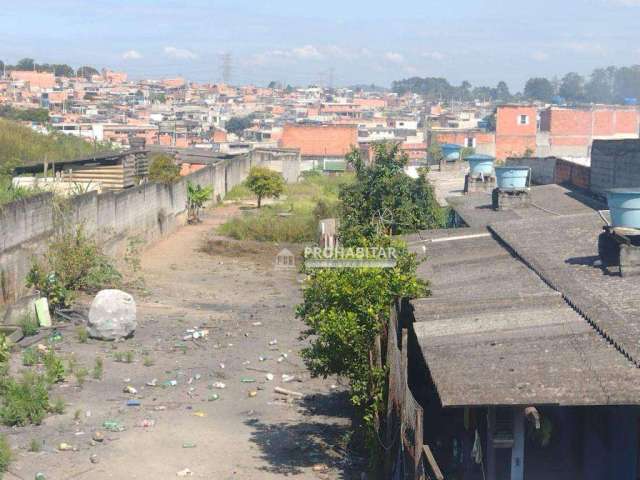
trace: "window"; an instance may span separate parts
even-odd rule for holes
[[[528,125],[529,123],[529,116],[527,115],[519,115],[518,120],[518,124],[521,125]]]
[[[476,139],[473,137],[469,137],[465,138],[464,146],[468,148],[475,148],[476,146]]]

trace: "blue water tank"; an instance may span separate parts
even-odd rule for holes
[[[462,149],[462,146],[455,144],[442,144],[441,146],[444,157],[448,160],[455,160],[459,159],[460,150]]]
[[[622,227],[640,229],[640,189],[636,188],[617,188],[606,191],[607,199],[611,217],[612,223],[614,227]]]

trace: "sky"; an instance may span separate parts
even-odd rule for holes
[[[495,85],[504,79],[514,92],[522,89],[527,78],[535,76],[559,77],[571,70],[585,75],[598,66],[640,64],[640,0],[451,0],[447,1],[413,0],[131,0],[1,0],[0,13],[0,59],[11,64],[26,56],[42,63],[67,63],[74,67],[88,65],[127,71],[133,79],[182,76],[192,81],[221,81],[223,53],[231,54],[232,84],[264,84],[272,80],[295,85],[328,84],[331,79],[336,86],[373,83],[388,87],[392,81],[413,76],[441,76],[456,84],[466,79],[474,85]]]

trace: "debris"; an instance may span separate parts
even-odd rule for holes
[[[138,393],[137,389],[129,385],[127,386],[125,386],[123,390],[123,393],[134,394],[134,395]]]
[[[296,377],[294,375],[283,374],[282,373],[281,378],[284,383],[292,382],[291,381],[295,380]]]
[[[46,480],[46,478],[44,474],[40,472],[37,472],[35,476],[35,480]]]
[[[178,471],[176,475],[179,477],[183,477],[192,476],[193,474],[193,472],[187,468],[184,469],[180,471]]]
[[[103,428],[108,431],[115,432],[121,432],[125,430],[125,427],[123,426],[118,422],[114,420],[107,420],[103,422]]]
[[[37,318],[40,326],[47,328],[52,326],[52,324],[48,302],[47,297],[43,297],[35,300],[35,309]]]
[[[100,431],[95,431],[92,436],[92,439],[97,442],[103,442],[104,440],[104,434]]]
[[[265,376],[266,380],[268,381],[272,381],[274,379],[274,375],[271,373],[267,373]]]
[[[263,362],[267,360],[269,358],[261,356],[259,358],[260,363],[261,362]]]
[[[168,380],[163,383],[164,386],[176,386],[177,384],[177,380]]]
[[[214,393],[208,397],[208,401],[215,401],[219,399],[220,397],[219,395]]]
[[[157,385],[157,381],[159,381],[155,378],[146,383],[146,385],[152,387],[156,387]]]
[[[226,384],[225,384],[222,382],[216,382],[212,384],[212,387],[218,389],[222,389],[226,388]]]
[[[203,418],[204,417],[208,416],[207,415],[205,412],[199,411],[197,411],[193,413],[194,416]]]
[[[92,454],[89,459],[92,464],[97,464],[99,461],[98,456],[96,454]]]
[[[240,379],[241,383],[254,383],[256,382],[255,378],[249,377],[244,377]]]
[[[138,426],[142,428],[144,428],[153,427],[155,424],[155,420],[151,419],[143,419],[142,421],[138,423]]]
[[[128,400],[126,404],[128,406],[133,407],[137,407],[141,405],[141,402],[138,400]]]
[[[270,347],[271,346],[277,345],[277,343],[278,343],[276,339],[275,339],[269,342]]]
[[[257,396],[257,391],[253,390],[248,392],[248,396],[249,398],[253,398]]]
[[[315,472],[324,472],[328,470],[328,469],[327,465],[323,464],[317,464],[313,466],[312,469]]]
[[[196,444],[192,442],[185,442],[184,444],[183,442],[182,448],[187,448],[185,449],[192,448],[196,448]]]
[[[154,408],[155,411],[166,411],[167,409],[167,407],[163,405],[159,405]]]
[[[87,329],[90,337],[103,340],[116,340],[126,338],[132,335],[135,331],[137,327],[136,312],[136,305],[133,297],[129,294],[120,290],[114,289],[107,289],[99,292],[94,299],[90,308]]]
[[[292,396],[300,398],[302,398],[304,395],[301,393],[289,390],[279,387],[275,387],[274,390],[277,393],[288,396]]]
[[[73,446],[63,442],[58,445],[58,450],[61,451],[68,451],[73,450]]]
[[[262,324],[262,322],[258,322],[260,321],[256,322],[254,322],[253,321],[252,326],[261,326]]]
[[[337,385],[333,384],[330,386],[331,391],[332,390],[334,390],[338,388]]]
[[[219,366],[222,370],[223,369],[225,368],[225,364],[224,363],[220,363]]]

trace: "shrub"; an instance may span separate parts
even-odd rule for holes
[[[45,367],[46,377],[49,383],[59,383],[64,381],[65,377],[65,368],[62,360],[59,356],[58,357],[53,349],[51,347],[44,357],[44,363]]]
[[[85,367],[79,367],[75,369],[74,368],[74,373],[78,387],[82,388],[83,387],[89,372],[87,368]]]
[[[8,441],[5,435],[0,435],[0,478],[2,478],[3,474],[7,471],[11,462],[13,455]]]
[[[104,362],[102,358],[100,357],[96,357],[94,361],[94,365],[92,375],[95,380],[101,380],[103,376],[104,370]]]
[[[30,443],[28,449],[29,452],[36,453],[40,452],[42,448],[42,442],[34,438],[30,440]]]
[[[3,423],[10,426],[24,426],[28,424],[40,424],[44,418],[49,408],[49,402],[46,378],[33,372],[23,372],[21,380],[10,379],[5,388],[3,398],[3,404],[0,410],[0,417]]]
[[[177,165],[172,157],[166,154],[157,154],[152,157],[149,169],[149,181],[165,184],[172,184],[180,179],[180,167]]]
[[[198,223],[200,220],[200,211],[206,202],[212,198],[213,192],[213,188],[209,186],[205,187],[195,184],[188,180],[187,187],[187,199],[188,221],[191,223]]]
[[[26,314],[21,317],[19,321],[19,325],[21,328],[25,336],[32,336],[37,334],[39,329],[39,324],[34,314]]]
[[[41,359],[40,355],[37,349],[32,347],[29,347],[24,350],[22,354],[22,362],[23,366],[33,366],[39,363]]]
[[[89,336],[87,328],[83,325],[81,325],[76,328],[76,336],[79,343],[87,343],[88,341]]]
[[[116,288],[119,284],[122,277],[94,239],[86,234],[82,225],[76,225],[70,228],[66,228],[59,232],[49,246],[43,260],[34,259],[30,270],[27,276],[27,286],[35,288],[48,298],[51,308],[70,306],[74,299],[76,290],[86,291],[92,293],[104,288]]]
[[[61,415],[65,413],[66,408],[66,404],[63,398],[59,397],[54,400],[54,401],[50,407],[51,412],[55,414]]]
[[[282,175],[265,167],[255,166],[257,167],[252,167],[245,182],[245,184],[250,191],[252,191],[257,198],[258,208],[261,208],[262,198],[278,198],[283,193],[285,184]]]
[[[240,217],[234,217],[229,220],[218,229],[219,233],[238,240],[251,240],[271,242],[300,243],[313,240],[316,234],[316,220],[310,212],[287,212],[288,216],[280,216],[277,209],[265,207],[255,214],[246,214]]]
[[[9,361],[11,353],[11,345],[8,339],[4,333],[0,333],[0,364],[5,364]]]

